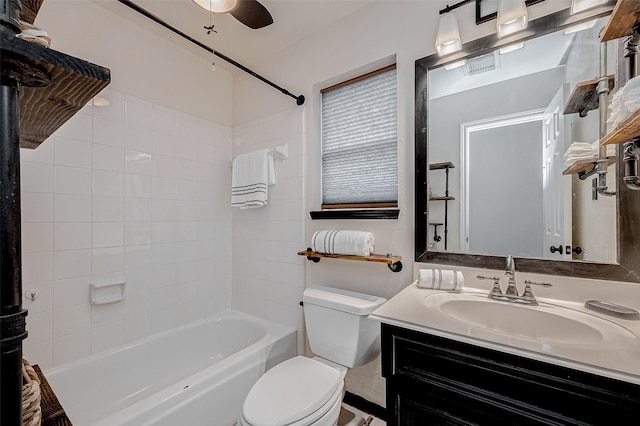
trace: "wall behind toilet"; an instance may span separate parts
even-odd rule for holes
[[[314,231],[322,229],[350,229],[372,231],[375,236],[377,253],[391,253],[403,256],[404,269],[399,273],[391,273],[384,265],[324,259],[317,264],[305,261],[305,286],[328,285],[390,298],[413,280],[414,184],[414,149],[413,144],[414,122],[414,63],[416,59],[435,53],[434,45],[439,9],[445,6],[445,2],[429,1],[373,1],[351,15],[332,23],[322,30],[275,54],[254,67],[263,75],[272,77],[293,93],[306,95],[307,101],[303,107],[296,107],[295,101],[247,76],[239,75],[234,80],[234,120],[236,124],[248,123],[273,114],[277,111],[289,112],[298,109],[304,109],[304,209],[299,217],[305,221],[304,240],[296,250],[302,250],[308,246]],[[308,212],[320,208],[319,90],[371,70],[391,57],[396,59],[398,79],[398,164],[400,216],[398,220],[311,220]],[[347,376],[347,390],[384,407],[384,382],[379,373],[379,360],[368,365],[351,370]],[[475,26],[474,7],[468,6],[456,10],[463,42],[495,32],[495,21]],[[529,9],[529,18],[533,19],[570,6],[568,0],[541,3]]]

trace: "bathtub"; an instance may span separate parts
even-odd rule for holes
[[[74,426],[202,425],[221,426],[233,426],[240,415],[243,401],[254,383],[266,370],[296,354],[296,331],[289,328],[234,311],[228,311],[215,316],[150,336],[146,338],[44,371],[45,375]]]

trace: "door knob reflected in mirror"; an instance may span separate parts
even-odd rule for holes
[[[563,251],[563,249],[562,244],[557,247],[551,246],[550,248],[550,252],[553,253],[560,252],[558,253],[562,255]]]
[[[565,248],[565,254],[570,255],[572,252],[578,255],[582,254],[583,251],[581,247],[579,246],[577,246],[572,249],[572,247],[568,245]]]

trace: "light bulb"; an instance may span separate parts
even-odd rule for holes
[[[216,66],[215,61],[212,61],[211,67],[211,71],[215,72],[216,70]]]
[[[571,5],[571,14],[575,14],[591,8],[598,6],[607,2],[607,0],[572,0]]]
[[[505,54],[524,48],[525,44],[525,42],[517,42],[519,43],[514,43],[506,46],[499,49],[499,54],[501,55]]]
[[[592,20],[587,22],[579,24],[574,25],[569,27],[564,30],[564,35],[566,35],[585,30],[594,27],[596,23],[596,20]]]
[[[527,9],[524,0],[500,0],[497,17],[497,33],[498,37],[503,37],[525,29],[527,27],[528,19]]]
[[[439,55],[441,56],[456,52],[462,49],[457,22],[454,12],[449,12],[440,16],[440,20],[438,30],[436,37],[435,47]]]
[[[444,66],[444,67],[447,71],[450,70],[458,68],[465,65],[466,64],[466,60],[463,59],[463,60],[452,62],[445,65]]]
[[[191,0],[197,4],[201,7],[209,11],[216,13],[224,13],[228,12],[234,8],[237,4],[237,0]]]

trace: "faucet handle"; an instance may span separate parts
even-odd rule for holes
[[[483,280],[490,280],[499,281],[500,279],[501,278],[497,276],[491,277],[481,275],[477,275],[477,278]]]
[[[477,275],[477,278],[483,280],[493,280],[493,286],[490,295],[501,295],[503,294],[501,290],[499,280],[500,282],[500,277],[496,276],[492,277],[483,276],[481,275]]]
[[[552,285],[551,283],[545,282],[534,282],[530,280],[526,280],[524,281],[525,287],[524,291],[522,295],[522,296],[526,298],[528,298],[535,299],[531,288],[531,285],[535,285],[545,287],[551,287]]]
[[[552,287],[553,285],[553,284],[546,282],[534,282],[530,280],[525,280],[524,282],[526,286],[536,285],[539,286],[548,287]]]

